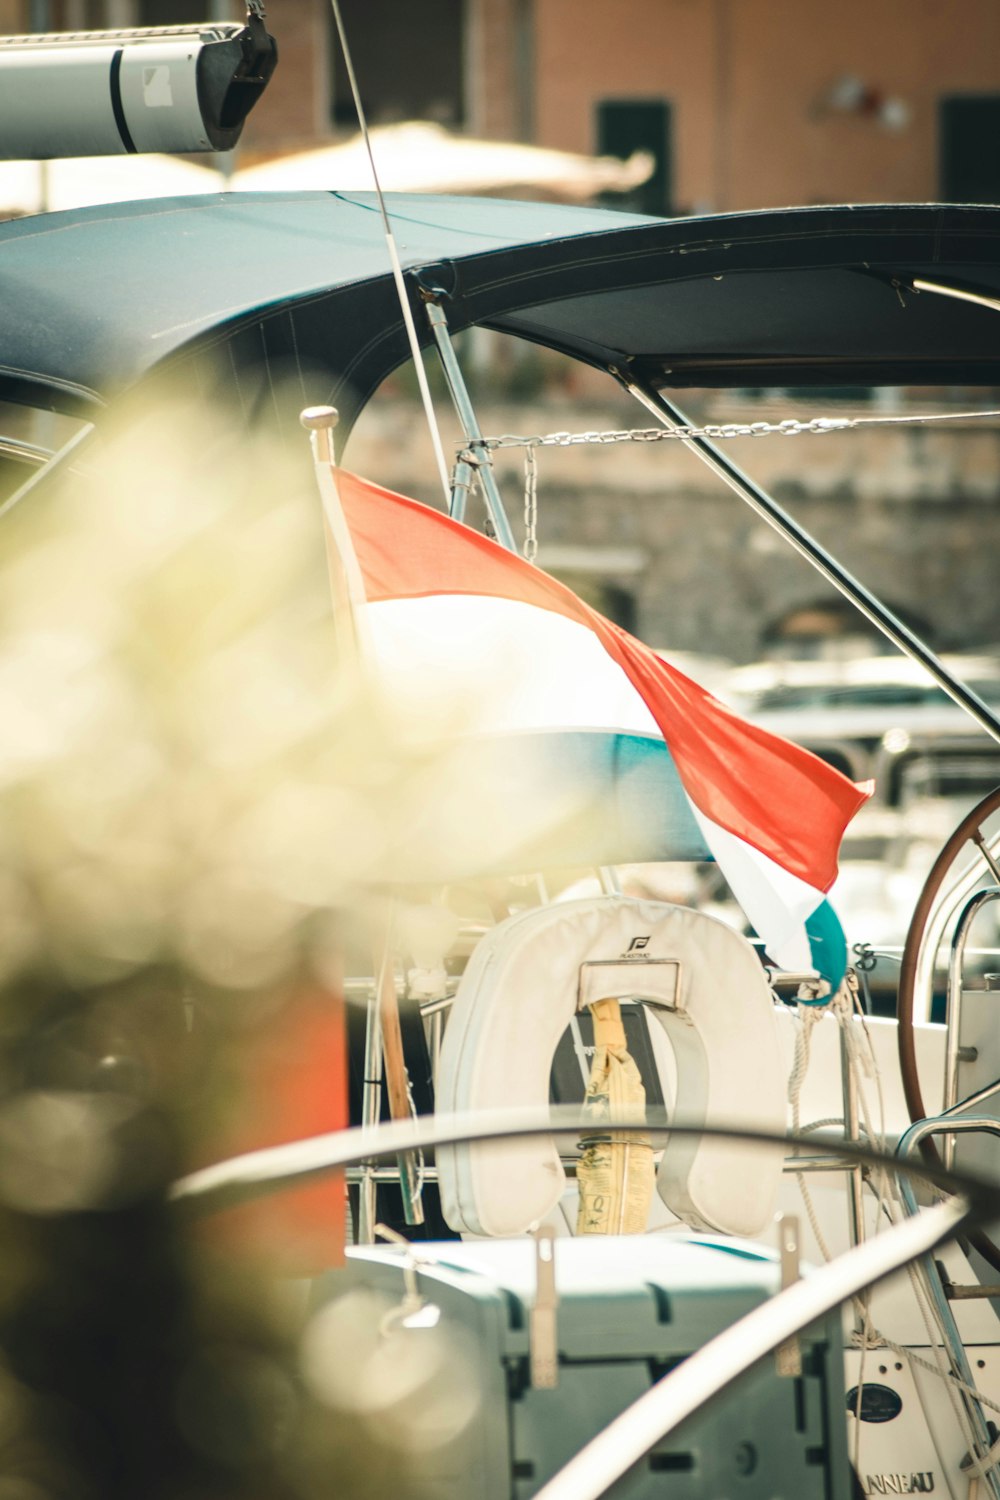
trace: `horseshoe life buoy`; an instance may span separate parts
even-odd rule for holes
[[[786,1079],[773,998],[751,944],[724,923],[691,909],[622,897],[600,897],[550,905],[508,918],[484,937],[474,951],[459,986],[442,1045],[436,1107],[446,1111],[548,1106],[550,1069],[557,1042],[577,1009],[600,998],[640,997],[665,1030],[676,1057],[677,1083],[674,1113],[678,1120],[737,1125],[781,1132],[786,1124]],[[552,1138],[441,1147],[436,1154],[443,1211],[452,1228],[488,1236],[519,1235],[554,1209],[565,1187],[565,1173]],[[694,1228],[751,1236],[760,1233],[773,1217],[782,1167],[782,1152],[687,1135],[669,1136],[657,1174],[658,1193],[671,1211]]]

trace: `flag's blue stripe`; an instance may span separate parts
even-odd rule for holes
[[[846,937],[836,914],[828,901],[824,898],[805,921],[805,930],[809,941],[813,964],[820,976],[828,981],[833,992],[838,989],[848,968],[848,957]],[[824,997],[820,997],[820,1004]]]
[[[460,756],[485,797],[502,797],[516,807],[519,793],[550,785],[556,797],[572,804],[573,814],[546,829],[536,845],[531,839],[517,851],[516,864],[521,870],[540,866],[606,864],[676,860],[706,861],[712,858],[695,819],[666,743],[648,736],[597,731],[524,734],[505,738],[466,741]]]

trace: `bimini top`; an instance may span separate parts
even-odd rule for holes
[[[664,221],[608,211],[484,199],[391,195],[387,199],[415,310],[419,308],[419,283],[443,290],[452,329],[478,323],[521,336],[599,366],[630,372],[658,386],[1000,385],[1000,319],[988,299],[1000,299],[1000,207],[912,206],[823,207]],[[0,223],[0,397],[87,415],[165,365],[193,360],[199,375],[224,368],[247,405],[275,386],[275,372],[294,379],[297,403],[331,401],[341,409],[343,431],[379,383],[408,353],[373,194],[303,193],[208,196],[99,207]],[[957,300],[938,291],[965,293],[988,301]]]

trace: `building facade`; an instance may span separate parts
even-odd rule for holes
[[[472,135],[624,156],[641,147],[654,156],[654,175],[623,206],[660,214],[736,211],[789,204],[936,200],[1000,203],[1000,8],[995,0],[675,0],[339,0],[369,122],[429,118]],[[592,454],[564,473],[546,457],[541,559],[579,587],[600,580],[599,602],[655,643],[750,658],[780,632],[782,621],[824,602],[824,586],[727,496],[707,496],[700,476],[658,447],[653,453],[619,448],[612,463]],[[938,645],[951,648],[1000,642],[1000,612],[993,583],[998,435],[993,431],[969,439],[873,437],[862,459],[858,441],[777,452],[754,446],[768,480],[871,586],[886,591],[897,610],[926,625]],[[328,0],[270,0],[268,22],[278,41],[281,64],[245,130],[238,155],[249,163],[354,134],[354,111]],[[230,0],[0,0],[0,31],[168,25],[237,13]],[[434,497],[431,462],[418,441],[363,443],[355,461],[387,483]],[[504,414],[506,431],[571,426],[570,413],[544,410],[558,396],[543,382],[523,415]],[[648,420],[585,388],[583,427],[645,425]],[[412,422],[412,404],[399,392],[394,427]],[[519,478],[505,478],[517,511]]]
[[[626,155],[638,145],[654,152],[657,171],[636,205],[656,212],[723,211],[797,203],[1000,199],[1000,155],[993,147],[1000,124],[1000,7],[988,0],[711,0],[441,0],[339,0],[371,122],[423,116],[490,138],[521,139],[578,152]],[[355,130],[355,121],[328,0],[272,0],[268,21],[278,39],[282,61],[265,101],[246,127],[242,152],[251,159],[307,147]],[[239,14],[239,0],[0,0],[0,29],[8,32],[170,24]]]

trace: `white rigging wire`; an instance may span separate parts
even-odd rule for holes
[[[394,281],[406,330],[446,504],[450,505],[451,489],[441,437],[433,405],[395,241],[373,153],[366,119],[338,0],[330,0],[351,88],[355,109],[370,165]]]

